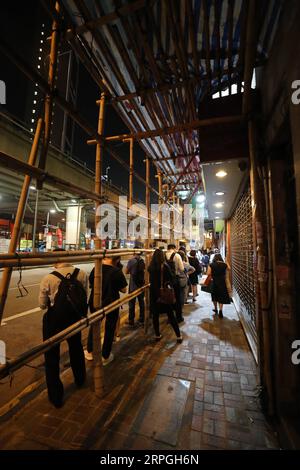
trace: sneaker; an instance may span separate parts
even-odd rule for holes
[[[106,366],[107,365],[114,360],[114,356],[113,353],[110,353],[109,357],[106,359],[105,360],[102,356],[102,362],[103,366]]]
[[[182,343],[183,342],[183,338],[181,334],[180,337],[177,337],[177,343]]]
[[[84,350],[84,355],[86,360],[91,361],[93,360],[93,353],[91,352],[86,351],[88,350]]]

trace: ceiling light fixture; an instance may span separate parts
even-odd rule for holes
[[[214,204],[215,207],[220,208],[223,206],[224,202],[221,202]]]
[[[227,172],[223,170],[221,170],[217,172],[216,175],[217,177],[222,178],[226,176],[227,174]]]
[[[214,193],[218,196],[222,196],[226,193],[222,191],[218,191]]]

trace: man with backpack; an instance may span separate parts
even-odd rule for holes
[[[120,297],[120,292],[124,293],[126,292],[127,282],[122,270],[122,266],[120,262],[120,257],[108,258],[105,257],[102,262],[102,301],[101,306],[104,307],[119,299]],[[116,328],[119,317],[119,307],[106,315],[105,320],[104,336],[102,348],[102,364],[105,366],[109,364],[114,358],[114,354],[111,352]],[[89,361],[93,360],[93,340],[92,327],[90,327],[87,344],[87,349],[84,353],[87,360]],[[90,312],[92,313],[97,310],[94,306],[94,268],[90,274],[89,280],[91,289],[89,302]]]
[[[183,305],[182,296],[182,291],[179,280],[180,274],[184,272],[184,267],[182,259],[180,255],[176,252],[176,248],[175,244],[170,244],[167,246],[166,259],[169,267],[173,274],[174,282],[174,286],[173,284],[176,300],[175,307],[177,322],[179,323],[184,321],[182,311],[182,303]]]
[[[130,274],[129,293],[134,291],[141,287],[145,284],[145,263],[143,259],[140,254],[134,254],[132,258],[128,262],[126,269],[126,274]],[[144,325],[145,304],[144,301],[144,291],[137,298],[138,300],[140,313],[139,316],[138,324],[142,326]],[[129,313],[128,322],[129,326],[134,327],[135,312],[135,308],[136,298],[129,301]]]
[[[87,305],[88,277],[85,271],[75,268],[70,264],[64,262],[55,264],[55,271],[45,276],[42,280],[40,285],[39,302],[40,309],[48,309],[43,318],[43,339],[44,341],[70,326],[82,318],[87,315]],[[45,370],[49,401],[56,407],[61,407],[63,403],[64,388],[59,376],[60,371],[59,367],[60,357],[60,345],[56,345],[45,353]],[[67,339],[69,350],[70,361],[76,385],[80,387],[84,383],[86,376],[86,372],[84,354],[81,339],[81,331]],[[60,248],[53,251],[65,251]]]

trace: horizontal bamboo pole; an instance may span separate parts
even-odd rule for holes
[[[54,346],[58,345],[63,341],[88,327],[92,324],[104,318],[107,314],[141,294],[144,291],[149,288],[150,284],[148,284],[132,292],[113,302],[109,305],[100,309],[87,317],[80,320],[61,332],[27,351],[19,356],[15,359],[8,361],[5,365],[0,367],[0,379],[3,379],[33,360],[46,352]]]
[[[24,258],[18,257],[14,258],[2,259],[0,257],[0,268],[9,267],[13,268],[24,267],[44,266],[49,265],[53,265],[65,262],[71,263],[82,262],[92,262],[96,259],[102,259],[106,256],[97,253],[97,254],[71,256],[71,255],[64,257],[60,256],[60,257],[54,255],[54,253],[52,257],[44,257]],[[120,252],[109,254],[106,257],[128,256],[134,254],[131,252],[126,252],[124,253]],[[142,253],[139,250],[138,253]]]
[[[54,256],[58,258],[67,258],[71,257],[94,255],[101,254],[105,257],[124,256],[129,254],[140,253],[146,251],[154,251],[150,249],[122,249],[116,248],[118,249],[111,249],[89,250],[70,250],[66,251],[46,252],[40,252],[37,257],[37,253],[0,253],[0,260],[5,259],[18,259],[39,258],[51,258]]]
[[[147,138],[187,131],[190,130],[195,130],[201,127],[224,124],[229,123],[236,122],[240,122],[244,120],[243,116],[239,115],[235,115],[231,116],[227,116],[210,118],[188,122],[180,125],[172,126],[154,130],[137,132],[133,134],[122,134],[114,136],[109,136],[105,138],[105,142],[118,141],[123,141],[124,139],[133,138],[137,140],[142,140]],[[94,145],[98,142],[96,139],[91,139],[86,142],[90,145]]]

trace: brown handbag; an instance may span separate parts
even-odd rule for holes
[[[172,287],[168,285],[164,286],[163,279],[163,273],[164,263],[162,263],[161,268],[161,285],[159,294],[158,303],[164,304],[167,305],[171,305],[175,304],[176,300],[175,293],[173,287]]]
[[[207,276],[203,284],[205,286],[209,286],[212,280],[212,276],[211,274]]]

